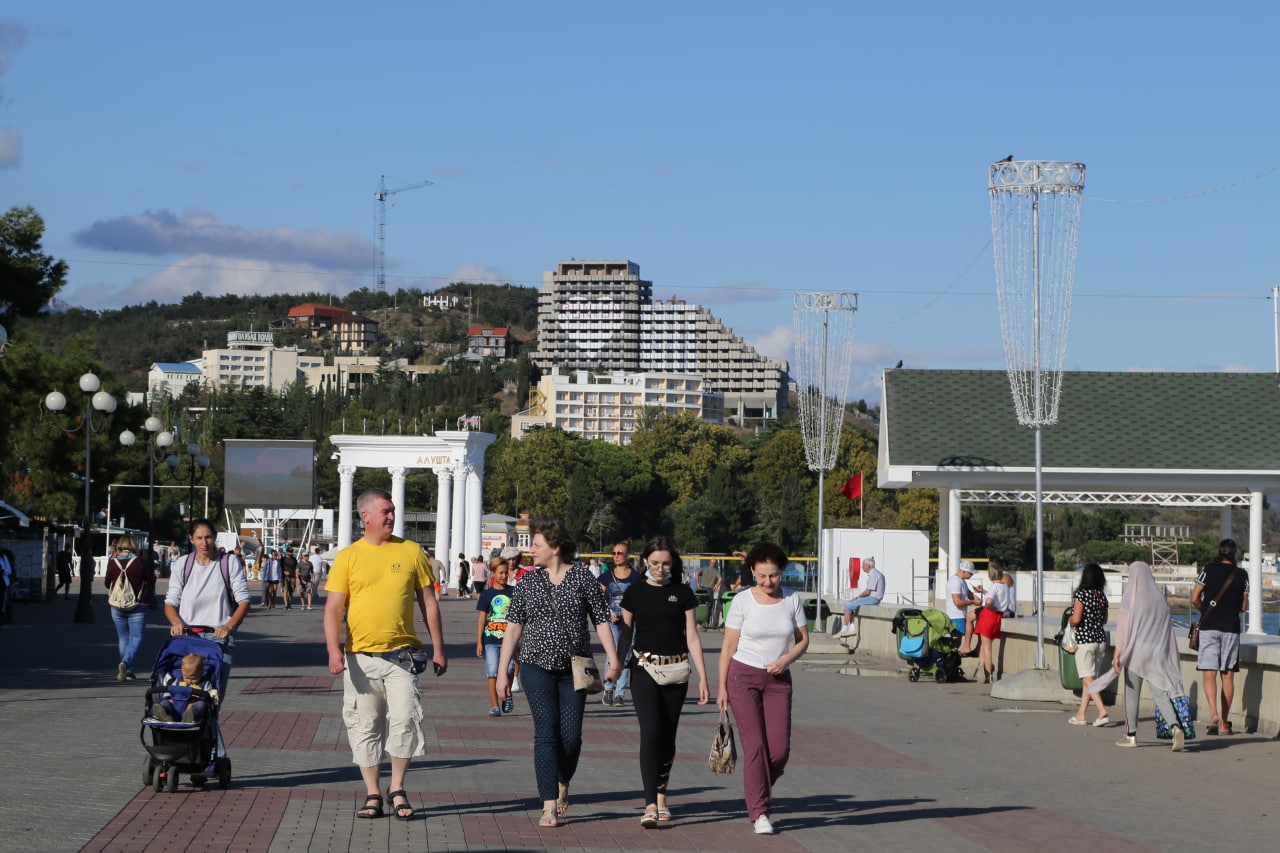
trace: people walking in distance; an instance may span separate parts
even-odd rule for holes
[[[104,579],[105,586],[108,590],[120,583],[127,584],[136,603],[132,606],[125,608],[112,605],[110,609],[118,640],[119,658],[117,669],[117,678],[120,682],[135,678],[134,661],[143,637],[151,601],[151,592],[156,579],[152,564],[136,555],[136,542],[130,534],[119,536],[115,541],[115,554],[108,561]]]
[[[301,607],[309,612],[312,608],[315,580],[315,570],[310,555],[304,552],[299,560],[297,570],[299,595]]]
[[[781,587],[781,576],[788,561],[785,552],[776,544],[760,543],[748,552],[744,562],[755,584],[733,598],[726,619],[719,665],[718,708],[731,707],[737,722],[742,748],[741,764],[748,815],[757,834],[774,834],[771,818],[774,786],[783,773],[789,758],[791,731],[792,678],[788,668],[806,651],[809,641],[803,609],[798,595]]]
[[[298,561],[292,552],[292,546],[287,545],[280,559],[280,573],[284,592],[285,610],[290,610],[297,586],[298,574]]]
[[[672,819],[666,796],[676,753],[676,738],[691,669],[698,674],[698,704],[705,705],[709,700],[709,686],[695,616],[698,601],[691,588],[684,583],[681,556],[670,539],[661,535],[650,539],[641,551],[639,564],[646,581],[628,587],[622,598],[624,648],[631,648],[630,663],[633,701],[640,728],[639,758],[644,795],[642,826],[649,829]]]
[[[64,600],[68,599],[72,581],[72,574],[73,564],[70,544],[65,544],[62,549],[58,551],[55,560],[55,565],[57,577],[57,585],[54,591],[55,597],[58,590],[65,589]]]
[[[1079,708],[1068,722],[1074,725],[1087,725],[1086,712],[1091,701],[1096,705],[1098,715],[1093,725],[1100,727],[1110,725],[1108,710],[1100,693],[1091,693],[1088,689],[1093,680],[1105,672],[1108,662],[1105,654],[1107,647],[1106,625],[1109,613],[1109,603],[1105,592],[1106,580],[1101,566],[1095,562],[1084,565],[1078,586],[1073,595],[1072,613],[1068,621],[1075,629],[1077,648],[1074,654],[1077,671],[1083,687]]]
[[[619,542],[612,547],[612,568],[599,576],[598,581],[604,591],[610,611],[609,627],[613,635],[615,646],[619,646],[623,622],[621,602],[627,589],[643,581],[642,575],[631,568],[629,542]],[[620,662],[621,672],[616,683],[606,680],[602,700],[602,704],[624,707],[631,672]],[[626,648],[619,648],[620,653],[626,654]]]
[[[579,760],[582,744],[582,725],[586,694],[575,689],[571,658],[591,655],[586,622],[593,622],[609,662],[605,676],[609,681],[617,679],[619,663],[612,632],[608,628],[610,613],[602,588],[584,567],[571,561],[577,547],[559,519],[537,519],[531,523],[533,561],[538,568],[515,585],[499,662],[496,687],[500,699],[511,697],[509,665],[519,647],[520,676],[534,722],[534,767],[539,795],[544,804],[539,826],[558,827],[569,809],[569,788]]]
[[[439,609],[433,591],[434,578],[422,547],[394,535],[396,509],[388,492],[372,488],[359,495],[357,507],[363,526],[362,536],[335,556],[326,584],[324,627],[329,672],[344,675],[343,718],[352,752],[366,788],[366,798],[356,817],[370,819],[383,816],[383,800],[379,783],[383,753],[390,757],[389,805],[398,820],[412,820],[417,812],[405,790],[405,778],[412,757],[424,754],[425,738],[418,677],[421,645],[415,631],[414,607],[416,603],[431,636],[433,669],[438,677],[447,667]],[[345,648],[340,641],[344,614],[346,627]]]
[[[263,601],[266,609],[275,609],[277,601],[279,587],[281,579],[281,570],[279,552],[274,550],[269,552],[264,548],[260,572],[263,584]]]
[[[486,564],[480,556],[475,556],[470,560],[469,575],[472,593],[478,597],[482,594],[487,584],[488,578],[488,570]]]
[[[1234,673],[1239,670],[1239,652],[1241,625],[1240,614],[1247,608],[1249,586],[1248,573],[1237,565],[1237,543],[1231,539],[1223,539],[1219,544],[1216,557],[1202,569],[1193,587],[1191,603],[1200,613],[1200,640],[1196,667],[1202,674],[1204,696],[1210,715],[1206,733],[1231,735],[1233,731],[1230,715],[1234,696]]]
[[[490,702],[489,716],[496,717],[504,713],[512,713],[514,705],[511,697],[500,699],[497,692],[497,673],[502,643],[507,627],[507,617],[511,602],[512,591],[507,582],[509,577],[506,561],[496,556],[491,562],[490,577],[492,583],[480,594],[477,606],[476,656],[483,658],[488,685]],[[516,666],[513,660],[510,668],[513,675]]]

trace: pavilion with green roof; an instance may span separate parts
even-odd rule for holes
[[[1280,492],[1280,375],[1259,373],[1064,372],[1058,424],[1043,429],[1042,487],[1044,504],[1180,506],[1218,509],[1221,536],[1230,537],[1232,507],[1249,507],[1248,554],[1262,554],[1264,494]],[[879,440],[878,485],[884,488],[937,488],[940,494],[939,567],[951,573],[951,558],[959,559],[962,503],[1034,503],[1034,431],[1018,424],[1006,372],[890,369],[884,372]],[[1261,559],[1250,560],[1249,631],[1261,632]]]

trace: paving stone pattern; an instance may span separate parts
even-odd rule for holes
[[[363,798],[340,718],[341,680],[327,673],[320,610],[254,610],[241,630],[221,724],[233,764],[232,787],[195,790],[184,776],[177,794],[156,794],[140,785],[145,752],[139,742],[146,678],[122,684],[115,681],[115,638],[103,592],[96,597],[97,623],[73,625],[74,601],[16,605],[14,622],[0,631],[0,850],[29,851],[461,851],[620,850],[727,851],[856,850],[1041,851],[1049,850],[1164,851],[1272,844],[1280,822],[1273,792],[1280,744],[1247,734],[1198,738],[1180,755],[1155,742],[1149,715],[1141,723],[1139,750],[1113,747],[1121,729],[1067,726],[1068,707],[1031,703],[1017,708],[993,699],[980,684],[910,683],[906,677],[856,677],[844,674],[836,659],[815,654],[796,665],[793,750],[788,770],[776,788],[775,837],[754,836],[742,802],[741,775],[715,777],[704,764],[718,715],[713,705],[686,704],[670,798],[677,819],[657,830],[642,830],[637,729],[632,708],[587,707],[583,758],[572,788],[569,822],[559,829],[541,829],[532,768],[532,727],[522,695],[510,717],[490,719],[482,663],[474,654],[474,600],[442,602],[451,667],[444,678],[423,677],[429,753],[412,764],[407,786],[419,816],[413,821],[355,819]],[[154,613],[138,663],[146,671],[168,632]],[[863,672],[897,671],[901,662],[858,653]],[[721,635],[704,633],[712,672]]]

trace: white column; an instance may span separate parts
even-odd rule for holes
[[[1220,529],[1219,534],[1219,539],[1225,539],[1232,538],[1232,507],[1229,505],[1221,508],[1220,511],[1219,525]]]
[[[961,549],[962,517],[960,494],[960,490],[954,487],[949,491],[946,511],[949,515],[948,526],[948,554],[949,562],[945,578],[949,578],[954,572],[963,558]],[[945,583],[943,588],[945,594]]]
[[[451,527],[452,507],[451,498],[452,476],[449,469],[434,469],[437,478],[438,486],[436,509],[436,524],[435,557],[441,561],[445,566],[449,565],[449,554],[451,546]],[[438,580],[442,585],[446,579],[442,578]]]
[[[934,597],[935,603],[944,599],[945,583],[951,573],[950,568],[951,554],[950,531],[951,527],[950,518],[950,497],[953,490],[948,487],[938,488],[939,523],[938,538],[938,551],[937,572],[934,583]]]
[[[394,536],[403,538],[404,532],[404,516],[407,509],[405,505],[405,467],[389,467],[388,470],[391,476],[392,482],[391,495],[396,514],[393,531]]]
[[[339,464],[338,469],[340,480],[340,494],[338,504],[338,528],[337,545],[339,549],[349,546],[353,539],[352,530],[353,488],[356,466]]]
[[[1261,567],[1262,569],[1264,493],[1259,489],[1253,489],[1250,494],[1249,539],[1249,548],[1250,562],[1248,570],[1249,585],[1247,633],[1256,635],[1263,634],[1262,620],[1263,612]]]
[[[465,551],[468,558],[481,555],[482,541],[482,488],[481,479],[475,467],[468,464],[466,478],[466,518]]]
[[[450,586],[456,588],[459,578],[457,553],[465,549],[465,524],[466,520],[465,499],[466,467],[465,463],[459,462],[452,471],[453,480],[451,542],[451,552],[445,557],[441,557],[449,568]]]

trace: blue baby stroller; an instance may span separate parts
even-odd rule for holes
[[[891,624],[896,637],[898,657],[909,664],[908,678],[913,682],[918,681],[921,674],[933,674],[937,683],[952,683],[964,680],[961,656],[957,650],[960,640],[952,621],[942,610],[905,608],[898,611]]]
[[[143,783],[158,792],[165,791],[172,793],[178,789],[179,772],[189,773],[192,786],[202,788],[210,777],[216,777],[221,788],[228,789],[231,779],[231,764],[218,724],[221,700],[225,695],[230,668],[229,639],[217,640],[203,638],[199,629],[188,629],[191,633],[169,639],[160,650],[154,665],[147,693],[140,738],[148,754],[144,762]],[[201,682],[217,686],[217,700],[200,690],[192,690],[192,699],[203,699],[207,704],[207,712],[202,719],[192,722],[162,720],[152,716],[153,706],[171,689],[166,684],[166,676],[181,676],[181,659],[192,652],[205,658]]]

